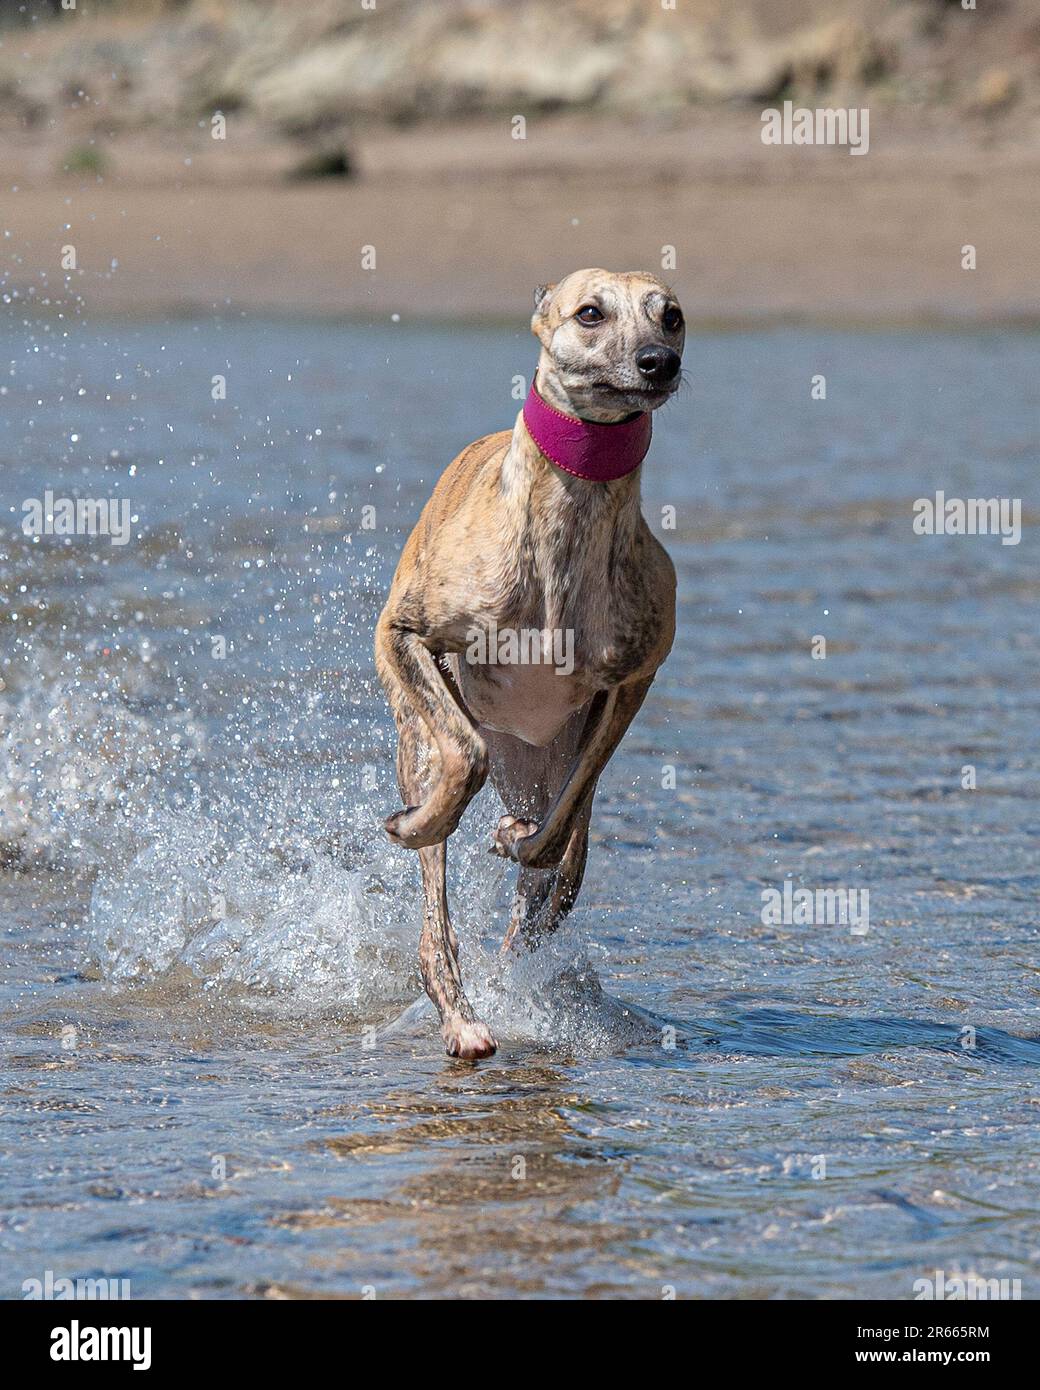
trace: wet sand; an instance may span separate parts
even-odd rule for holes
[[[61,155],[38,144],[8,144],[0,168],[8,193],[2,215],[9,288],[61,286],[60,247],[73,243],[79,260],[71,285],[88,312],[149,315],[234,310],[283,314],[517,318],[534,285],[583,264],[659,268],[664,246],[675,246],[675,269],[665,271],[680,289],[691,320],[707,324],[782,319],[841,323],[980,322],[1039,319],[1036,230],[1040,222],[1040,157],[1022,132],[954,115],[928,120],[873,113],[870,154],[856,158],[843,149],[764,147],[756,110],[661,129],[575,117],[530,125],[526,141],[512,141],[504,120],[367,134],[350,147],[357,177],[299,184],[286,177],[302,151],[232,130],[227,147],[205,137],[137,137],[107,148],[105,175],[89,180],[55,175]],[[976,245],[978,269],[961,269],[961,247]],[[364,246],[375,247],[376,269],[360,266]]]

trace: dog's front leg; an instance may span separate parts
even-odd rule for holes
[[[439,777],[422,804],[404,808],[387,818],[383,825],[391,839],[408,849],[439,844],[454,831],[467,805],[482,787],[487,775],[488,759],[486,744],[449,689],[435,658],[418,633],[384,614],[377,627],[376,650],[377,669],[393,705],[402,705],[421,719],[439,753]]]
[[[489,1027],[476,1015],[464,991],[458,959],[458,942],[449,915],[446,886],[447,845],[443,843],[418,848],[423,892],[423,922],[419,948],[420,969],[427,994],[438,1010],[447,1054],[468,1060],[490,1056],[496,1049],[497,1043]],[[411,713],[399,719],[398,778],[405,804],[421,804],[439,775],[440,756],[417,714]]]
[[[465,1060],[473,1060],[490,1056],[496,1051],[497,1043],[488,1025],[476,1015],[464,991],[458,961],[458,944],[447,911],[445,874],[446,866],[446,844],[420,849],[424,902],[423,925],[419,949],[420,967],[424,985],[441,1018],[441,1029],[448,1055]]]
[[[528,868],[543,869],[559,863],[564,854],[578,817],[587,800],[592,798],[599,777],[641,705],[653,681],[651,677],[612,689],[605,697],[598,718],[591,719],[574,764],[554,802],[540,825],[510,816],[501,817],[491,850]]]

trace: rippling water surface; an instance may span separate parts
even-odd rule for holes
[[[373,674],[370,632],[403,540],[440,470],[467,441],[513,420],[512,377],[532,369],[534,342],[509,330],[236,322],[90,326],[9,319],[3,332],[0,438],[0,995],[4,1058],[0,1120],[0,1294],[15,1298],[34,1276],[128,1278],[134,1297],[349,1296],[736,1296],[911,1298],[914,1280],[935,1270],[1019,1279],[1035,1297],[1040,1228],[1038,895],[1040,810],[1036,522],[1040,405],[1037,339],[1022,335],[847,335],[788,331],[691,337],[685,395],[658,418],[643,496],[680,573],[679,639],[665,670],[602,782],[581,906],[546,952],[505,965],[496,954],[508,912],[511,871],[484,851],[498,808],[485,791],[450,844],[452,898],[468,981],[503,1045],[478,1068],[446,1060],[418,982],[416,859],[385,844],[378,821],[397,806],[390,721]],[[1023,498],[1023,541],[912,535],[912,501],[940,489],[950,496]],[[126,498],[135,518],[131,542],[21,534],[22,502],[54,496]],[[869,890],[869,927],[762,923],[762,892],[784,884]],[[812,374],[827,375],[827,401],[809,399]]]

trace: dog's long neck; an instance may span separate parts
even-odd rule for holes
[[[568,614],[608,603],[627,565],[633,563],[641,517],[640,468],[612,482],[596,482],[573,476],[556,467],[536,446],[519,414],[508,451],[502,465],[501,484],[511,526],[514,532],[512,553],[518,565],[516,585],[529,593],[539,590],[544,627],[569,627]]]

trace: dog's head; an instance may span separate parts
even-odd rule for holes
[[[542,345],[538,373],[539,392],[554,406],[586,419],[607,423],[660,407],[678,389],[685,329],[681,308],[669,288],[651,274],[639,272],[613,273],[599,268],[576,271],[556,284],[538,287],[531,327]]]

